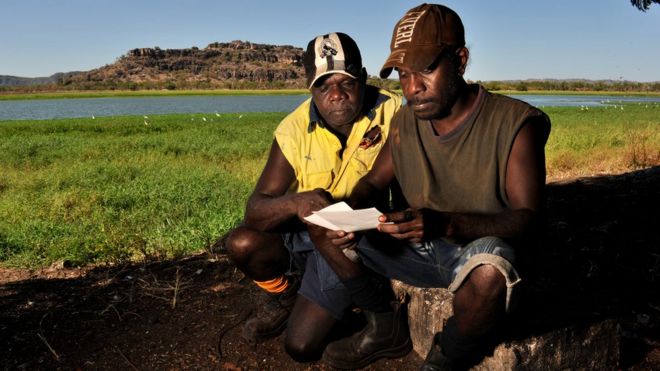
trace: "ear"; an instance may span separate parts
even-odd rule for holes
[[[462,47],[458,50],[457,55],[460,63],[459,66],[459,73],[462,77],[464,74],[468,63],[469,57],[469,51],[466,47]]]
[[[360,82],[365,83],[366,83],[368,76],[367,71],[365,67],[363,67],[360,74],[360,79],[359,77]]]

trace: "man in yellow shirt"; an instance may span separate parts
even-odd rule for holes
[[[341,281],[317,249],[318,244],[327,245],[324,229],[304,224],[303,218],[324,207],[348,197],[358,180],[368,172],[387,137],[391,118],[401,105],[401,99],[392,93],[366,84],[367,74],[362,65],[360,52],[354,40],[344,33],[331,33],[316,37],[309,43],[303,59],[308,85],[312,95],[281,122],[275,131],[274,139],[266,165],[247,204],[244,222],[227,237],[226,246],[235,264],[267,294],[265,303],[259,306],[257,315],[246,322],[243,331],[244,339],[254,342],[277,336],[287,327],[285,344],[288,353],[297,361],[307,361],[320,356],[326,336],[351,304],[350,290],[345,290]],[[383,312],[394,313],[389,305],[375,304]],[[343,252],[336,250],[330,255]]]

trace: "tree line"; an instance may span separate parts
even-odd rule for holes
[[[522,92],[529,91],[572,91],[579,92],[583,91],[624,92],[660,92],[660,82],[648,82],[650,83],[627,81],[599,80],[595,81],[589,80],[532,80],[510,81],[467,81],[480,84],[488,90],[493,91],[518,91]],[[369,84],[392,90],[400,90],[401,86],[398,80],[386,79],[386,80],[371,76],[368,80]]]

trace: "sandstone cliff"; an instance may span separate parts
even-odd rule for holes
[[[302,66],[303,49],[287,45],[278,46],[238,41],[227,43],[212,43],[202,49],[196,47],[181,49],[139,48],[131,50],[111,64],[89,71],[60,76],[57,85],[89,89],[102,88],[165,88],[172,89],[195,88],[304,88],[304,70]]]

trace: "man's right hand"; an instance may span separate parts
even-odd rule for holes
[[[304,218],[312,214],[312,211],[318,211],[330,205],[334,202],[330,193],[320,188],[318,188],[313,190],[299,193],[293,195],[293,200],[296,206],[297,217],[304,222]]]
[[[335,247],[341,250],[348,249],[354,249],[356,246],[358,241],[355,233],[351,232],[340,231],[326,230],[326,238],[328,238]]]

